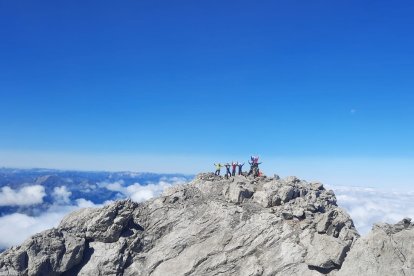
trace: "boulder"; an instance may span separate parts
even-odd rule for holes
[[[296,208],[298,209],[294,209],[292,213],[294,217],[301,219],[304,218],[305,214],[304,209],[302,208]]]
[[[339,276],[362,275],[366,276],[383,275],[413,275],[414,269],[414,226],[409,219],[405,219],[395,225],[387,224],[378,224],[374,226],[372,230],[368,235],[361,238],[356,241],[337,275]]]
[[[27,275],[57,275],[69,270],[81,262],[83,258],[83,254],[85,247],[85,239],[77,237],[67,233],[62,232],[57,229],[51,229],[35,235],[18,247],[9,251],[4,252],[0,257],[0,275],[19,275],[21,273]]]
[[[227,199],[230,202],[239,204],[246,200],[247,199],[251,198],[253,194],[253,189],[243,182],[238,182],[236,183],[232,182],[232,183],[224,188],[224,195]]]
[[[308,266],[321,272],[328,272],[334,269],[339,269],[341,266],[350,247],[350,243],[340,240],[340,239],[325,235],[315,234],[313,238],[310,246],[305,260]]]
[[[288,185],[285,186],[282,186],[278,191],[277,193],[279,196],[282,202],[286,203],[296,197],[296,193],[297,195],[295,187]]]

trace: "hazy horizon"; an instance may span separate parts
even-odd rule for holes
[[[409,170],[414,166],[413,160],[409,159],[349,158],[291,157],[270,158],[262,157],[261,169],[266,175],[271,176],[277,174],[283,177],[293,175],[308,181],[320,181],[327,185],[362,187],[370,187],[384,189],[412,189],[410,179],[414,179],[414,171]],[[93,156],[77,155],[65,155],[68,159],[62,161],[62,153],[48,155],[43,152],[38,154],[44,158],[34,155],[30,161],[30,154],[24,153],[26,164],[22,166],[20,154],[13,163],[13,158],[7,162],[0,160],[0,167],[23,169],[29,169],[33,168],[67,170],[82,171],[104,171],[117,172],[124,171],[139,172],[195,174],[202,172],[214,172],[213,163],[237,161],[247,163],[249,158],[233,158],[225,157],[221,158],[186,156],[163,156],[122,155],[120,156],[102,155],[97,158]],[[396,167],[391,171],[390,166]],[[8,152],[7,156],[14,156]],[[244,169],[249,169],[247,164]],[[160,162],[162,159],[165,163]]]

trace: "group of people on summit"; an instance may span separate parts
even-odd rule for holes
[[[243,173],[242,169],[245,163],[233,162],[233,161],[230,163],[224,163],[226,164],[216,163],[214,164],[216,168],[215,175],[219,176],[221,173],[221,168],[224,167],[226,168],[226,172],[225,177],[227,178],[231,176],[235,176],[237,168],[238,168],[238,175],[243,175]],[[249,175],[253,174],[254,178],[261,175],[260,169],[259,171],[259,166],[261,162],[259,164],[259,157],[257,156],[251,156],[250,161],[248,162],[250,165],[250,170],[247,175],[249,176]]]

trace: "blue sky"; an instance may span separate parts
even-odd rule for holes
[[[369,172],[360,183],[381,172],[391,180],[396,176],[386,171],[399,170],[399,183],[403,185],[405,177],[414,177],[410,170],[414,164],[414,131],[412,125],[414,117],[414,38],[411,33],[414,28],[414,1],[362,1],[229,1],[127,1],[120,3],[109,1],[0,1],[0,142],[1,166],[42,166],[83,169],[119,169],[190,172],[209,169],[210,163],[218,160],[247,158],[250,154],[259,154],[267,164],[267,171],[282,170],[282,174],[296,170],[304,175],[333,181],[345,165],[347,176],[362,168]],[[334,166],[327,178],[324,169],[327,165]]]

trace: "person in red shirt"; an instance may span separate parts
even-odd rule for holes
[[[238,165],[238,162],[232,162],[232,176],[235,176],[236,172],[236,169]]]

